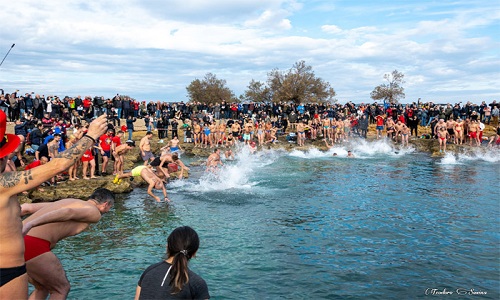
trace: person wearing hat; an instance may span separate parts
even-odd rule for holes
[[[26,271],[24,256],[24,242],[22,232],[21,213],[17,196],[18,194],[36,187],[44,182],[69,168],[75,161],[79,159],[87,148],[94,144],[94,140],[100,136],[106,130],[106,120],[105,116],[98,118],[91,123],[87,134],[70,149],[61,153],[51,161],[38,167],[24,171],[5,172],[8,161],[8,155],[18,147],[20,140],[16,135],[6,133],[6,114],[0,111],[0,237],[0,285],[0,299],[28,299],[28,278]]]

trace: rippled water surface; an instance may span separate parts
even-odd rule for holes
[[[409,150],[396,150],[382,141],[351,146],[356,158],[345,159],[347,148],[339,147],[324,153],[316,150],[287,152],[272,151],[249,155],[244,149],[233,162],[228,162],[217,176],[207,176],[202,167],[192,167],[190,179],[168,185],[172,205],[157,204],[140,188],[118,200],[114,209],[89,231],[61,242],[55,251],[62,261],[72,286],[70,299],[132,299],[139,276],[147,266],[161,260],[169,232],[177,226],[189,225],[196,229],[201,239],[201,245],[196,258],[189,265],[207,281],[213,299],[367,299],[395,299],[426,298],[431,289],[454,291],[458,289],[486,292],[480,299],[499,299],[499,268],[500,152],[492,152],[434,158]]]

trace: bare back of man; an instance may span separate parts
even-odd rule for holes
[[[97,223],[101,218],[102,214],[108,212],[114,201],[114,195],[106,189],[109,202],[105,199],[84,201],[79,199],[65,199],[50,203],[22,204],[22,214],[32,214],[23,221],[23,234],[29,233],[24,237],[26,250],[25,254],[26,266],[30,281],[36,288],[30,297],[34,299],[44,299],[51,293],[51,299],[65,299],[70,290],[70,285],[60,261],[51,251],[59,241],[67,237],[77,235],[86,229],[93,223]]]

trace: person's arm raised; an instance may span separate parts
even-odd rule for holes
[[[0,174],[0,194],[8,198],[9,197],[39,186],[39,185],[67,169],[80,159],[84,152],[95,143],[95,140],[105,132],[107,128],[106,115],[102,115],[93,121],[90,125],[86,136],[85,136],[69,149],[62,152],[49,162],[36,168],[24,171],[9,172]]]

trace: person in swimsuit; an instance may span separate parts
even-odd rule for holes
[[[403,123],[401,127],[401,132],[402,146],[405,146],[405,143],[407,147],[409,146],[408,142],[410,133],[411,133],[410,129],[407,125]]]
[[[233,134],[231,131],[228,135],[228,136],[226,140],[226,147],[230,147],[234,145],[234,141]]]
[[[273,127],[271,130],[270,135],[270,139],[265,142],[266,144],[269,143],[275,144],[277,140],[277,135],[276,137],[277,129],[278,128]]]
[[[26,272],[24,253],[25,249],[22,231],[21,211],[17,195],[23,192],[37,187],[44,182],[67,169],[82,156],[86,149],[95,144],[95,140],[105,133],[107,128],[107,122],[105,114],[95,119],[90,125],[87,132],[72,148],[60,153],[47,163],[38,167],[24,171],[7,170],[7,166],[9,161],[8,157],[17,147],[20,143],[20,139],[16,135],[5,133],[7,117],[4,112],[0,111],[0,213],[0,299],[28,299],[28,276]]]
[[[196,121],[195,120],[193,124],[194,142],[194,147],[201,147],[202,143],[201,136],[201,128],[200,124]]]
[[[90,225],[99,221],[104,213],[108,212],[113,206],[115,197],[111,191],[100,187],[94,191],[87,201],[76,199],[67,199],[46,203],[29,203],[21,205],[21,216],[30,215],[23,222],[23,229],[25,248],[24,256],[28,275],[35,288],[30,297],[34,299],[45,299],[50,294],[51,298],[58,298],[65,299],[69,293],[70,285],[60,261],[55,254],[51,251],[60,240],[76,235],[87,229]]]
[[[179,141],[177,136],[175,136],[170,142],[170,152],[172,153],[182,151],[179,144],[181,142]]]
[[[167,192],[165,186],[165,180],[160,178],[152,171],[151,166],[146,166],[142,165],[134,168],[129,172],[120,175],[116,175],[115,179],[117,179],[116,184],[120,184],[123,178],[140,177],[149,184],[148,186],[147,193],[152,197],[158,202],[162,202],[161,199],[152,192],[153,188],[162,190],[164,197],[165,202],[170,202],[167,196]]]
[[[145,165],[147,165],[150,160],[151,162],[154,158],[154,154],[151,151],[151,146],[150,141],[153,137],[153,133],[149,131],[148,131],[145,136],[141,139],[139,146],[140,153]]]
[[[224,154],[225,154],[225,159],[228,160],[234,160],[234,154],[232,150],[231,149],[227,149]],[[255,142],[251,142],[254,144],[255,144]]]
[[[446,144],[448,136],[448,132],[446,127],[443,123],[443,125],[436,125],[437,131],[437,136],[438,136],[440,152],[445,152],[446,150]]]
[[[116,174],[123,174],[123,170],[124,156],[126,153],[135,147],[135,141],[131,140],[127,140],[125,144],[122,144],[114,149],[115,154],[117,162],[116,165]],[[114,182],[115,183],[117,183],[116,176]]]
[[[241,127],[239,123],[238,122],[234,122],[231,126],[231,131],[234,139],[239,139],[239,135],[241,130]]]
[[[478,121],[474,120],[472,120],[469,126],[469,129],[470,141],[469,145],[472,146],[473,140],[476,142],[476,146],[480,146],[481,143],[479,139],[479,130],[480,130],[479,126]]]
[[[301,120],[297,125],[297,142],[298,146],[304,146],[305,136],[305,126],[303,120]],[[267,139],[269,140],[272,138],[270,137]]]
[[[206,148],[207,148],[209,143],[210,143],[210,147],[212,147],[211,132],[210,128],[209,127],[208,123],[205,123],[204,127],[203,128],[204,138],[203,138],[205,146],[203,147]]]
[[[249,123],[245,123],[243,131],[244,131],[243,136],[243,140],[245,144],[248,144],[250,142],[251,138],[251,132],[252,128],[253,127],[249,126]]]
[[[397,138],[396,125],[394,122],[394,120],[392,118],[388,118],[386,122],[386,126],[387,130],[386,129],[387,137],[390,138],[395,139]]]
[[[158,177],[162,178],[163,176],[168,179],[170,177],[169,172],[170,174],[169,165],[171,164],[175,164],[177,169],[180,167],[180,172],[177,179],[183,179],[184,171],[188,171],[189,169],[179,158],[177,153],[163,153],[160,157],[156,157],[150,164],[150,166],[158,168],[156,170]],[[171,171],[174,172],[176,171]]]
[[[225,123],[221,122],[218,127],[219,132],[218,143],[220,143],[222,146],[227,137],[226,136],[226,129],[227,127]]]
[[[331,134],[330,129],[331,122],[329,118],[325,117],[322,122],[323,126],[323,136],[325,139],[329,139],[331,138]]]
[[[404,122],[403,124],[401,120],[398,120],[396,124],[393,126],[394,130],[394,137],[396,142],[398,142],[400,136],[402,140],[402,133]],[[389,127],[388,125],[388,129],[389,131]]]
[[[494,142],[497,147],[500,147],[500,125],[498,125],[496,131],[496,135],[491,137],[489,142],[488,144],[490,147],[494,145],[493,144]]]
[[[210,143],[210,148],[217,146],[218,146],[216,138],[218,130],[217,131],[217,127],[215,123],[210,123],[209,127],[210,131],[209,139]]]
[[[450,137],[450,142],[452,142],[456,144],[456,138],[454,129],[456,122],[452,119],[454,118],[450,118],[447,122],[446,120],[446,125],[448,133],[449,139]]]
[[[458,119],[457,123],[456,121],[455,124],[454,128],[455,138],[455,144],[459,144],[462,145],[463,143],[464,138],[463,127],[463,123],[462,119]]]
[[[208,158],[206,164],[206,171],[209,171],[214,172],[218,169],[218,165],[222,166],[223,164],[220,157],[220,150],[218,149],[214,149],[214,151]]]
[[[112,139],[111,152],[114,158],[113,171],[113,175],[117,175],[118,165],[119,156],[116,151],[117,147],[121,146],[122,144],[121,140],[124,135],[124,132],[120,130],[116,134]],[[135,141],[134,144],[135,146]]]

